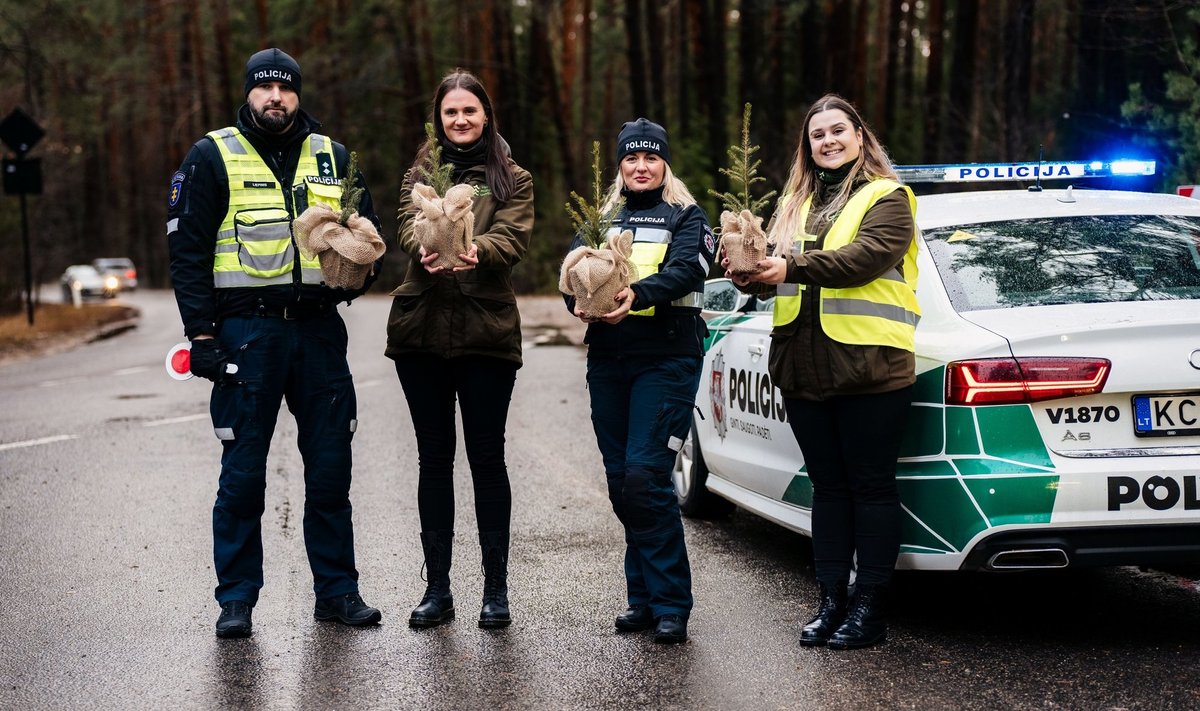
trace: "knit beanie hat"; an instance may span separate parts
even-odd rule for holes
[[[665,129],[660,125],[645,118],[639,118],[635,121],[625,123],[619,133],[617,143],[617,160],[618,164],[628,154],[641,151],[651,152],[660,156],[669,164],[671,159]]]
[[[263,82],[277,81],[291,86],[299,97],[301,90],[301,77],[299,65],[291,56],[276,47],[262,50],[252,55],[247,61],[244,94],[248,95],[253,88]]]

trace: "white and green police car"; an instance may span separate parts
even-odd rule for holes
[[[1200,561],[1200,201],[1171,195],[1069,188],[1037,191],[987,190],[918,197],[920,322],[916,334],[917,383],[908,432],[897,467],[904,516],[899,568],[934,570],[1003,570],[1095,565],[1160,564]],[[738,294],[727,280],[711,280],[705,292],[709,339],[693,428],[675,470],[676,491],[686,515],[727,512],[734,504],[801,533],[810,534],[812,487],[786,417],[782,400],[767,371],[772,304]],[[1143,165],[1096,163],[927,166],[900,172],[908,180],[933,172],[946,180],[1064,178],[1143,172]]]

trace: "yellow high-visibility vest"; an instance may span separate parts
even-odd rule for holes
[[[319,259],[305,259],[296,246],[291,228],[295,208],[293,201],[298,194],[305,194],[309,206],[322,202],[338,212],[341,208],[341,189],[334,158],[332,140],[320,134],[310,134],[303,142],[293,185],[281,186],[255,149],[236,127],[230,127],[206,134],[218,148],[226,169],[229,192],[229,207],[218,232],[214,255],[214,285],[218,288],[250,287],[293,283],[293,271],[299,260],[301,283],[320,285],[323,281]]]
[[[855,345],[884,345],[914,351],[914,333],[921,314],[916,295],[917,269],[917,240],[914,226],[914,234],[902,260],[902,270],[897,268],[862,286],[846,288],[821,288],[820,321],[823,330],[832,340]],[[866,184],[852,196],[833,223],[825,238],[823,248],[829,250],[844,247],[856,238],[864,216],[874,204],[897,189],[905,190],[915,221],[916,201],[911,189],[892,180],[880,179]],[[800,312],[802,290],[799,284],[784,284],[778,285],[773,310],[773,326],[780,326],[793,322]],[[799,225],[806,225],[812,199],[810,195],[801,208]],[[797,247],[802,250],[802,241]]]
[[[657,273],[665,260],[666,254],[674,235],[670,230],[656,227],[638,226],[634,231],[634,238],[630,258],[636,267],[638,281]],[[703,292],[693,292],[671,302],[672,306],[699,308],[702,304]],[[632,316],[653,316],[656,308],[651,306],[644,309],[628,312]],[[609,229],[609,236],[620,234],[621,228],[614,227]]]

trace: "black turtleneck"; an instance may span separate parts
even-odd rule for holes
[[[827,185],[838,185],[842,183],[849,174],[856,162],[854,161],[849,161],[844,164],[836,168],[830,169],[818,169],[816,173],[819,181]]]
[[[454,166],[452,177],[454,182],[458,182],[463,172],[473,167],[485,164],[489,145],[488,136],[485,132],[478,141],[466,146],[460,146],[444,138],[440,141],[442,149],[442,158]]]
[[[661,185],[659,187],[649,190],[637,191],[626,188],[621,190],[621,194],[625,201],[625,205],[627,209],[634,210],[644,209],[655,206],[663,201],[663,194],[665,186]]]

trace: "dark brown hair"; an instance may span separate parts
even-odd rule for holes
[[[515,176],[511,167],[506,143],[499,136],[497,122],[491,99],[477,77],[470,72],[457,67],[441,80],[430,108],[430,119],[438,142],[447,142],[440,115],[441,103],[447,94],[456,89],[467,90],[478,98],[484,110],[487,121],[483,128],[483,136],[487,141],[488,148],[485,160],[485,179],[492,193],[499,202],[508,202],[515,189]],[[413,165],[415,176],[417,167],[424,163],[429,147],[424,141],[416,155]]]

